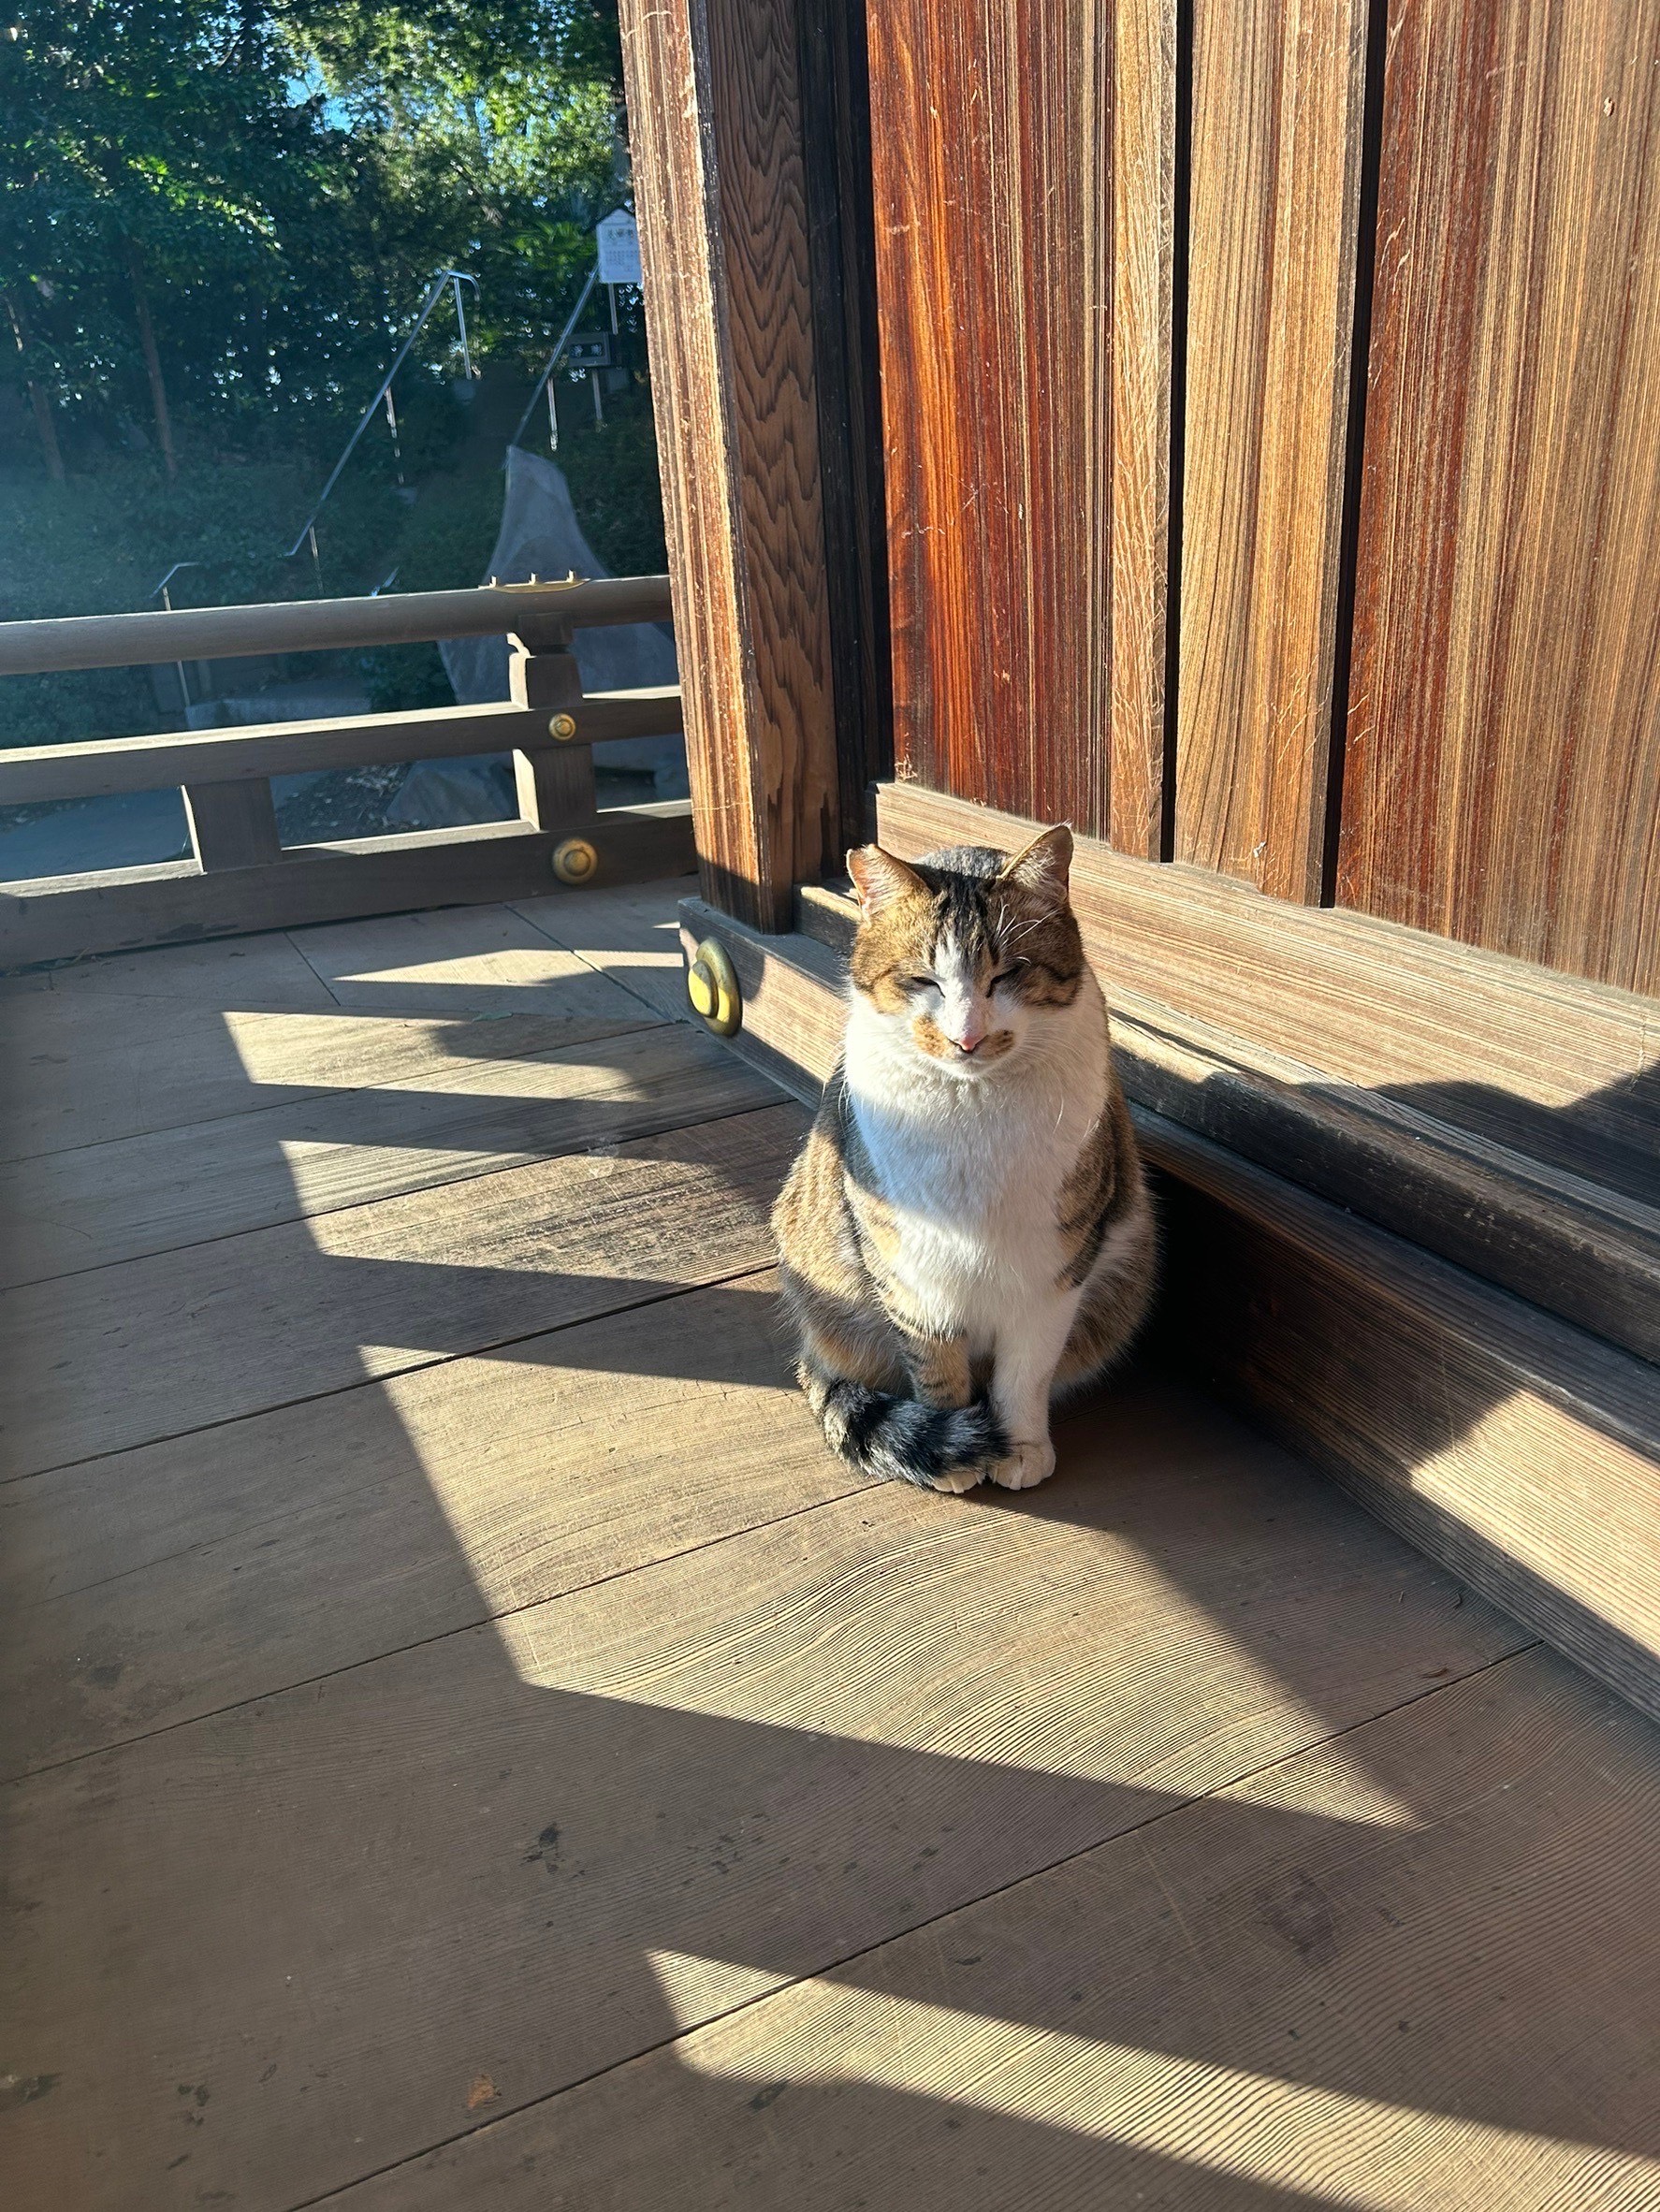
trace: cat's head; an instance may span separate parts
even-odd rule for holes
[[[874,844],[849,852],[848,865],[860,902],[860,921],[850,962],[852,983],[861,999],[929,1061],[966,1081],[981,1081],[1019,1054],[1041,1025],[1075,1001],[1085,972],[1082,940],[1068,900],[1072,832],[1065,824],[1047,830],[1014,856],[991,848],[967,847],[935,851],[910,865]]]

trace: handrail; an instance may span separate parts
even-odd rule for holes
[[[18,675],[430,641],[436,638],[512,633],[527,623],[593,627],[671,619],[670,582],[665,575],[486,586],[444,591],[186,610],[151,611],[0,623],[0,675]]]

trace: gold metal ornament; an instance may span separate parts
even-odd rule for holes
[[[558,880],[569,885],[579,885],[591,880],[599,867],[599,856],[593,845],[582,837],[570,837],[561,842],[555,850],[552,856],[552,870]]]
[[[742,1023],[742,1004],[737,977],[726,950],[718,939],[710,937],[699,944],[687,970],[687,990],[691,1004],[714,1034],[724,1037],[735,1034]]]
[[[577,726],[575,718],[567,712],[558,712],[550,718],[548,727],[550,737],[557,741],[563,742],[573,739],[576,735]]]

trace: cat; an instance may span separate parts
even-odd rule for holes
[[[1048,1419],[1054,1395],[1099,1378],[1129,1346],[1152,1297],[1156,1230],[1131,1124],[1114,1070],[1107,1011],[1068,899],[1072,835],[1064,824],[1045,831],[1015,855],[979,846],[938,851],[910,865],[873,844],[847,855],[861,910],[851,959],[850,1011],[841,1059],[774,1210],[783,1302],[798,1342],[797,1377],[831,1447],[864,1474],[960,1493],[984,1479],[1012,1490],[1036,1486],[1055,1470]]]

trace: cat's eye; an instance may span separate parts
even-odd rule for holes
[[[939,987],[938,979],[930,974],[914,974],[904,979],[904,987],[908,990],[925,989],[938,991]]]
[[[1002,984],[1012,982],[1030,964],[1024,959],[1017,959],[993,976],[991,980],[990,988],[994,990]]]

